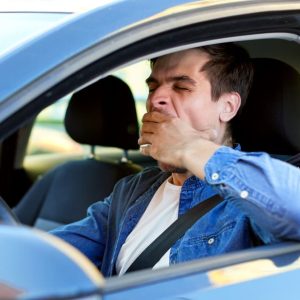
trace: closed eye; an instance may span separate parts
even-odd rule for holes
[[[190,89],[186,87],[180,86],[174,86],[175,89],[179,90],[183,90],[190,91]]]
[[[148,86],[148,90],[150,94],[151,93],[155,91],[156,87],[152,87]]]

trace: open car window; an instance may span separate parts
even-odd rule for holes
[[[88,155],[90,149],[79,144],[72,140],[65,131],[64,124],[64,118],[68,103],[71,97],[71,93],[48,107],[38,114],[33,127],[27,150],[27,155],[34,155],[46,153],[59,153],[80,154],[84,154]],[[133,94],[135,100],[135,104],[139,122],[141,124],[142,115],[146,112],[146,102],[148,90],[145,81],[150,72],[150,65],[149,61],[142,61],[114,72],[111,74],[121,79],[128,84]]]

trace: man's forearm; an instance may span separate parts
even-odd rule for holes
[[[221,147],[214,153],[205,166],[205,180],[211,185],[224,197],[230,200],[248,215],[254,226],[261,229],[257,231],[264,242],[268,243],[275,240],[288,239],[293,239],[300,240],[300,171],[299,169],[284,162],[272,158],[265,153],[246,153],[226,147]]]

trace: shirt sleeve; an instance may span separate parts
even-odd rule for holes
[[[103,201],[97,202],[89,207],[87,213],[87,217],[79,221],[54,229],[50,233],[61,238],[67,242],[75,247],[88,257],[99,269],[101,269],[102,261],[105,248],[105,243],[107,234],[107,230],[108,216],[111,199],[110,196]]]
[[[205,167],[205,178],[208,183],[216,188],[218,192],[226,199],[235,203],[245,214],[249,216],[253,228],[260,238],[266,243],[284,240],[300,240],[300,169],[282,161],[270,157],[268,154],[260,152],[247,153],[224,146],[217,150],[207,163]]]

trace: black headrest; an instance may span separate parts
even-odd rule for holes
[[[130,90],[126,83],[119,79],[113,76],[108,76],[73,94],[68,106],[65,117],[65,126],[68,133],[76,142],[83,144],[116,147],[123,149],[138,149],[137,143],[139,132],[134,99]]]
[[[249,151],[264,151],[273,154],[279,154],[292,155],[300,151],[300,77],[298,72],[290,66],[278,60],[261,58],[262,59],[253,59],[254,67],[254,82],[246,104],[240,115],[235,118],[232,124],[233,136],[236,141],[241,144],[242,150]]]

